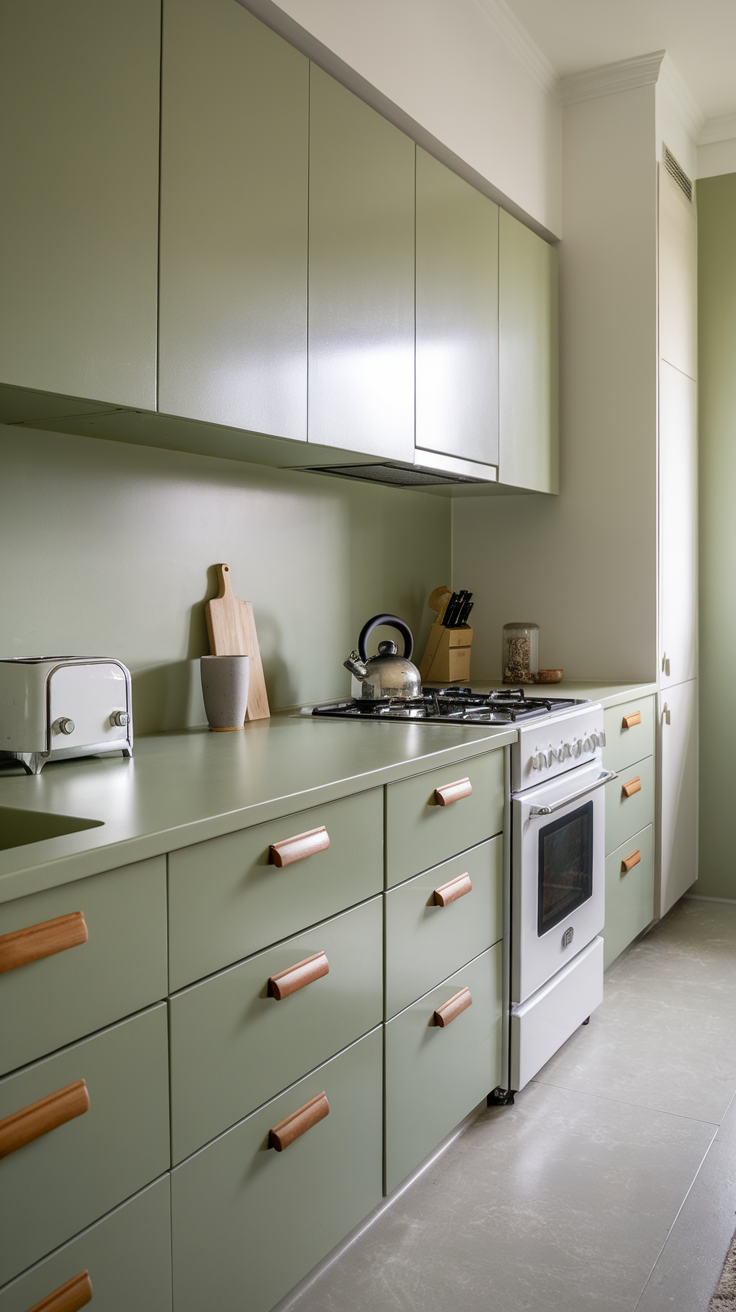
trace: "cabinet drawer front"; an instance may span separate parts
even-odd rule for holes
[[[606,901],[604,939],[605,946],[604,967],[608,967],[633,940],[640,933],[650,924],[654,915],[654,883],[653,826],[649,826],[629,839],[606,858]],[[624,860],[639,851],[641,859],[627,871]]]
[[[381,891],[383,859],[383,831],[382,790],[377,788],[177,851],[169,856],[170,988],[175,990],[301,930]],[[329,848],[279,868],[269,860],[270,845],[324,826],[330,836]]]
[[[0,1231],[4,1238],[0,1255],[0,1282],[8,1280],[167,1170],[169,1162],[169,1132],[166,1007],[164,1003],[81,1042],[0,1081],[0,1120],[75,1082],[86,1081],[90,1109],[10,1153],[0,1161]]]
[[[7,935],[81,911],[87,931],[87,941],[0,973],[0,1075],[21,1066],[163,998],[167,993],[166,859],[161,856],[0,905],[0,935]]]
[[[386,1124],[386,1192],[390,1192],[500,1082],[502,1031],[502,945],[497,944],[386,1024],[385,1044]],[[443,1029],[433,1023],[434,1011],[464,988],[470,989],[472,1004]]]
[[[0,1312],[27,1312],[81,1272],[88,1271],[93,1294],[90,1307],[96,1312],[166,1312],[171,1308],[170,1200],[169,1177],[165,1176],[131,1200],[79,1235],[0,1292]]]
[[[606,769],[621,770],[654,753],[654,699],[650,696],[607,708],[604,713],[604,725],[606,737],[606,746],[603,750],[603,763]],[[624,724],[628,718],[629,725]]]
[[[654,823],[655,774],[654,758],[650,756],[621,772],[618,777],[606,785],[606,854],[613,852],[631,835]],[[629,786],[630,796],[626,792],[625,784]]]
[[[388,786],[386,796],[387,886],[392,886],[491,837],[502,830],[504,797],[504,753],[497,751],[454,764]],[[473,794],[444,806],[438,803],[434,790],[466,777],[471,781]]]
[[[200,1312],[207,1307],[222,1312],[266,1312],[381,1200],[381,1120],[382,1114],[381,1031],[377,1029],[172,1171],[174,1300],[177,1312]],[[279,1153],[268,1146],[270,1129],[325,1091],[330,1113]]]
[[[170,1006],[173,1162],[178,1162],[382,1021],[382,906],[378,897],[314,929],[266,951],[173,997]],[[321,951],[325,953],[330,971],[280,1000],[268,995],[268,978]]]
[[[498,836],[455,858],[391,889],[386,895],[386,1016],[391,1017],[502,937],[503,927],[502,836]],[[435,904],[434,890],[467,872],[472,884],[472,891],[443,907]]]

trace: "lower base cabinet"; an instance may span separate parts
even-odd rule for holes
[[[92,1291],[93,1312],[170,1312],[172,1303],[171,1288],[170,1178],[165,1176],[96,1223],[5,1287],[0,1293],[0,1312],[27,1312],[48,1298],[50,1308],[80,1307],[80,1302],[51,1302],[50,1297],[69,1282],[87,1272]]]
[[[649,825],[629,839],[606,858],[606,914],[604,934],[604,968],[608,967],[633,940],[650,924],[654,917],[654,869],[653,826]],[[637,854],[639,859],[630,864]]]
[[[385,1028],[386,1132],[386,1193],[399,1184],[501,1080],[502,1038],[502,946],[499,942],[389,1021]],[[434,1012],[465,987],[470,991],[473,1003],[442,1028],[434,1023]]]
[[[380,1202],[382,1114],[381,1031],[377,1028],[177,1167],[172,1174],[172,1240],[175,1312],[200,1312],[207,1307],[222,1312],[266,1312]],[[269,1146],[269,1130],[325,1091],[330,1113],[279,1152]]]

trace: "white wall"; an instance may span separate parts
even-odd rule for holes
[[[736,172],[736,137],[726,140],[704,143],[698,147],[697,158],[697,178],[705,178],[724,175]]]

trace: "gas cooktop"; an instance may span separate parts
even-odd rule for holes
[[[441,723],[474,723],[502,725],[555,714],[584,704],[583,699],[555,698],[528,695],[523,688],[505,688],[487,693],[474,692],[468,687],[453,686],[440,688],[423,688],[421,697],[397,701],[366,702],[350,699],[302,708],[302,714],[329,718],[379,720],[422,720]]]

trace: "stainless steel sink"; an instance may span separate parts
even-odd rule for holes
[[[0,850],[5,850],[84,830],[103,825],[101,821],[73,816],[67,816],[24,809],[0,806]]]

